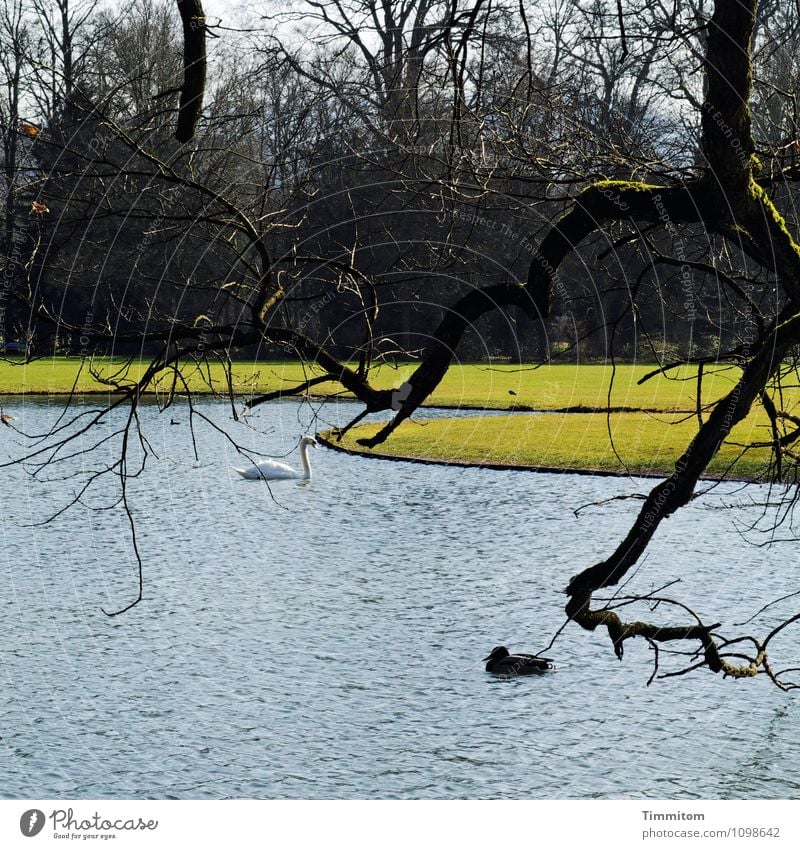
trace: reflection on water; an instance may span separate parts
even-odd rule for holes
[[[631,641],[620,665],[603,636],[568,627],[550,651],[560,669],[552,675],[508,681],[485,675],[481,660],[493,645],[540,651],[562,624],[563,588],[571,575],[609,551],[640,502],[620,501],[573,515],[581,504],[641,489],[635,481],[461,469],[364,460],[321,449],[312,456],[316,476],[309,484],[246,482],[229,469],[241,461],[217,432],[198,423],[199,463],[194,463],[187,432],[149,408],[142,414],[160,461],[151,462],[130,493],[146,567],[145,602],[121,618],[106,618],[99,607],[121,607],[135,595],[136,572],[123,516],[106,511],[78,511],[42,528],[24,526],[76,490],[76,481],[39,482],[12,468],[2,476],[4,575],[0,757],[5,797],[602,798],[634,797],[795,798],[800,791],[797,751],[800,723],[791,698],[762,681],[726,682],[706,671],[645,686],[653,658],[645,643]],[[634,582],[641,590],[681,576],[676,593],[704,615],[725,615],[727,626],[752,614],[751,586],[766,600],[796,586],[789,551],[748,548],[733,530],[731,515],[699,501],[665,524]],[[259,455],[287,454],[311,425],[309,407],[286,403],[259,410],[260,434],[231,423],[229,408],[208,402],[203,411],[232,427]],[[28,404],[22,413],[29,428],[56,415],[46,407]],[[719,489],[716,502],[736,499],[733,485]]]

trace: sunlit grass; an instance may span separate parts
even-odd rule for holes
[[[696,407],[697,369],[693,367],[676,368],[664,376],[655,376],[640,386],[637,381],[655,369],[654,365],[625,365],[614,368],[608,365],[551,365],[539,367],[502,365],[498,366],[469,365],[451,369],[431,398],[432,403],[474,405],[502,409],[512,407],[548,410],[576,408],[603,409],[607,407],[675,411],[692,410]],[[705,373],[702,383],[702,403],[706,404],[717,400],[732,388],[740,373],[737,368],[721,367],[712,373]]]
[[[75,390],[78,394],[108,392],[110,387],[103,382],[103,378],[115,378],[126,386],[140,380],[149,364],[150,360],[135,360],[131,362],[106,358],[89,359],[54,357],[26,363],[0,360],[0,392],[7,394],[63,394]],[[300,363],[266,362],[240,362],[233,365],[233,388],[238,393],[261,393],[296,384],[304,380],[304,369]],[[226,392],[228,383],[224,368],[219,362],[204,366],[187,363],[181,366],[181,375],[191,390],[197,392]],[[161,373],[149,391],[170,392],[174,382],[174,372],[168,370]],[[183,383],[177,382],[176,388],[181,391]]]
[[[498,408],[527,408],[548,410],[570,408],[602,409],[606,407],[672,411],[694,410],[696,404],[697,368],[683,367],[638,385],[637,381],[654,367],[646,365],[623,365],[614,370],[608,365],[551,365],[542,367],[474,364],[454,364],[429,400],[430,405]],[[88,361],[57,357],[22,364],[0,361],[0,392],[7,394],[40,393],[44,394],[67,393],[75,386],[77,393],[108,392],[108,387],[92,375]],[[233,369],[233,389],[238,395],[258,394],[296,386],[309,376],[318,376],[320,372],[296,362],[259,362],[234,362]],[[193,392],[209,392],[211,387],[223,394],[227,389],[227,379],[221,364],[214,363],[206,367],[184,364],[180,372]],[[740,371],[730,367],[717,367],[704,375],[702,398],[703,404],[715,401],[731,388]],[[373,370],[370,380],[378,388],[398,388],[413,372],[414,364],[403,364],[396,367],[385,365]],[[122,362],[113,363],[107,358],[97,358],[92,364],[94,370],[107,377],[118,371]],[[139,380],[148,365],[147,361],[134,361],[127,369],[122,382],[129,383]],[[173,373],[165,372],[154,385],[157,391],[168,392],[173,384]],[[337,392],[337,384],[321,383],[311,391],[318,395]]]
[[[672,414],[619,413],[609,415],[596,413],[484,415],[482,416],[406,422],[384,443],[371,452],[356,444],[356,439],[373,434],[381,425],[370,424],[355,428],[346,435],[343,446],[367,453],[487,465],[530,466],[557,469],[647,474],[669,474],[697,431],[698,419]],[[759,478],[769,462],[769,448],[751,449],[743,454],[741,444],[769,439],[769,423],[763,412],[757,411],[736,427],[709,467],[709,474],[716,476],[726,474],[738,478]]]

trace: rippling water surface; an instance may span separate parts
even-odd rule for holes
[[[563,623],[563,588],[572,574],[608,553],[641,503],[627,499],[573,513],[586,503],[646,489],[642,481],[436,467],[366,460],[322,449],[312,454],[316,477],[308,484],[244,482],[230,472],[236,452],[211,426],[197,422],[198,463],[192,457],[185,412],[173,413],[183,427],[147,408],[142,419],[160,460],[151,460],[129,492],[145,566],[145,602],[122,617],[109,618],[100,610],[122,606],[135,596],[136,574],[125,518],[106,507],[114,489],[101,483],[101,495],[44,527],[26,527],[66,502],[77,489],[77,480],[38,480],[13,467],[0,476],[3,569],[0,716],[1,794],[9,798],[795,798],[800,794],[798,701],[761,680],[732,683],[705,671],[644,686],[652,670],[652,654],[642,640],[628,642],[623,664],[616,660],[605,637],[568,626],[550,651],[560,667],[554,675],[501,681],[484,674],[481,659],[495,644],[540,651]],[[796,552],[791,543],[768,551],[747,545],[722,504],[744,502],[748,495],[729,483],[667,522],[631,585],[642,591],[680,576],[672,593],[708,617],[725,618],[726,632],[766,634],[765,623],[732,629],[765,601],[797,588]],[[227,407],[209,402],[201,409],[263,455],[286,454],[313,425],[310,407],[284,403],[259,411],[260,434],[232,424]],[[56,419],[56,407],[28,402],[16,413],[29,431]],[[796,630],[783,644],[796,659]],[[660,621],[685,621],[660,608]]]

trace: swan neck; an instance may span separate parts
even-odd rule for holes
[[[308,451],[309,445],[304,443],[301,448],[301,460],[303,468],[304,476],[307,480],[311,478],[311,470],[310,463],[308,455]]]

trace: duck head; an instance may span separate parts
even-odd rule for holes
[[[482,661],[490,661],[499,660],[509,656],[509,652],[506,647],[502,646],[498,646],[493,648],[489,655]]]

